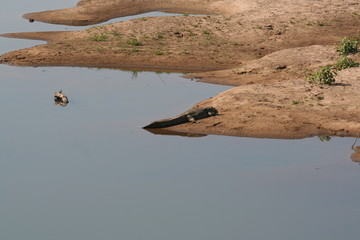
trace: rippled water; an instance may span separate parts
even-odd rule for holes
[[[0,239],[9,240],[99,240],[125,239],[130,240],[176,240],[191,239],[216,240],[220,239],[273,240],[302,240],[306,239],[329,240],[355,240],[360,234],[358,223],[360,218],[358,185],[360,181],[360,169],[358,164],[350,159],[354,139],[336,138],[322,142],[317,137],[300,140],[279,140],[216,136],[187,138],[183,137],[154,135],[140,128],[156,119],[168,117],[190,108],[193,104],[229,88],[222,86],[199,83],[180,78],[178,74],[165,74],[98,69],[59,67],[43,68],[15,67],[0,65],[0,134]],[[70,6],[67,1],[35,0],[29,2],[6,1],[5,8],[0,9],[0,32],[23,31],[30,24],[20,18],[23,13]],[[0,38],[0,53],[41,43],[33,41]],[[70,102],[66,107],[54,105],[53,92],[61,89],[68,95]],[[37,31],[37,25],[53,30],[65,27],[34,23],[28,31]]]

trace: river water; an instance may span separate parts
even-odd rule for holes
[[[0,65],[0,134],[0,240],[111,240],[115,239],[136,240],[231,240],[235,239],[256,240],[302,240],[306,239],[329,240],[354,240],[360,236],[360,215],[359,202],[360,166],[350,159],[353,138],[333,138],[329,141],[320,141],[318,137],[299,140],[280,140],[217,136],[192,137],[154,135],[140,128],[151,121],[175,115],[189,108],[195,103],[227,89],[229,87],[200,83],[181,78],[178,74],[124,71],[90,68],[52,67],[15,67]],[[73,27],[57,26],[38,23],[31,24],[20,18],[23,13],[74,6],[77,1],[34,0],[25,2],[18,0],[1,0],[0,19],[0,32],[35,31],[77,29]],[[42,43],[37,41],[0,38],[0,53]],[[61,89],[69,96],[70,104],[64,108],[53,103],[53,93]]]

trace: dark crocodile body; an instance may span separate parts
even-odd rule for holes
[[[197,120],[210,117],[215,116],[219,113],[218,112],[214,107],[206,107],[208,108],[197,109],[192,111],[186,112],[177,117],[172,118],[158,121],[156,121],[144,127],[145,129],[152,128],[165,128],[189,122],[194,122]]]

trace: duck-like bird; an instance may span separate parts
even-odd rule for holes
[[[66,106],[69,102],[68,98],[62,93],[62,90],[58,91],[60,92],[55,92],[54,96],[54,100],[56,104],[58,104],[62,106]]]

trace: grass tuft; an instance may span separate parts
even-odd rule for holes
[[[358,52],[359,39],[357,38],[351,38],[345,37],[341,39],[339,44],[337,47],[337,53],[338,51],[341,55],[345,55],[354,54]]]
[[[334,68],[339,71],[345,69],[354,67],[358,67],[360,64],[354,61],[353,59],[352,59],[344,56],[340,57],[338,61],[334,64]]]
[[[326,66],[318,69],[315,73],[311,73],[306,76],[306,78],[309,82],[323,84],[332,85],[335,81],[335,77],[337,74],[337,72],[330,66]]]

